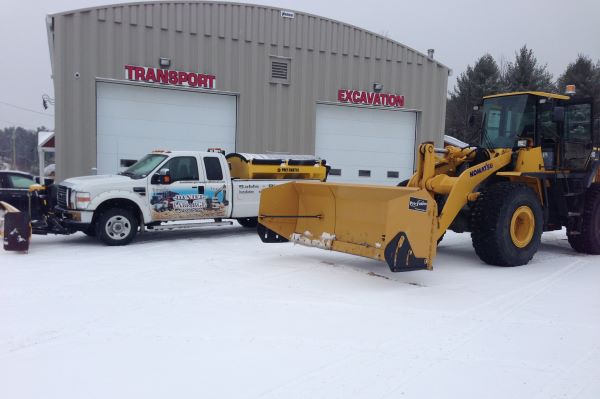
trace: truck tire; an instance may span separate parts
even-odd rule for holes
[[[116,208],[110,208],[101,213],[96,224],[96,233],[98,240],[110,246],[120,246],[129,244],[136,235],[138,227],[138,221],[130,211],[126,209]]]
[[[528,263],[537,251],[540,243],[543,229],[543,216],[542,207],[536,194],[528,187],[522,184],[507,182],[499,182],[483,190],[473,206],[471,214],[472,241],[475,251],[481,260],[488,264],[500,266],[520,266]]]
[[[581,229],[580,234],[574,235],[568,233],[568,240],[572,248],[576,251],[582,253],[600,255],[600,183],[593,183],[587,190],[585,194],[584,211],[583,210]]]
[[[245,218],[238,218],[237,221],[241,226],[248,228],[256,228],[258,224],[258,218],[256,217],[247,217]]]

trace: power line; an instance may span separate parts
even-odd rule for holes
[[[3,122],[14,125],[16,127],[21,127],[25,128],[36,129],[41,126],[34,126],[27,123],[28,124],[24,124],[20,122],[11,121],[2,119],[0,119],[0,122]]]
[[[26,111],[35,113],[49,117],[54,117],[54,115],[49,114],[31,109],[29,108],[23,107],[13,104],[2,101],[0,101],[0,105],[1,104],[12,107],[18,109]]]

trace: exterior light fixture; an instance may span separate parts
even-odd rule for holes
[[[576,94],[576,86],[573,84],[568,84],[570,85],[566,85],[566,87],[565,94],[572,95]]]
[[[159,59],[159,66],[162,68],[169,68],[171,65],[171,58],[161,57]]]
[[[383,84],[377,82],[373,84],[373,90],[378,93],[382,91],[383,89]]]

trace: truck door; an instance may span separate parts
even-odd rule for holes
[[[219,157],[207,155],[203,157],[203,165],[205,181],[203,183],[207,206],[206,209],[206,217],[213,218],[225,218],[229,216],[231,194],[228,190],[228,181],[225,180],[225,173],[223,173],[223,166]]]
[[[197,219],[205,217],[206,203],[202,185],[200,184],[199,171],[197,157],[193,156],[178,156],[170,159],[158,170],[167,176],[169,176],[161,181],[157,181],[153,179],[150,190],[150,201],[152,220],[159,221]]]

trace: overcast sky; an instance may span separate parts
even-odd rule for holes
[[[368,1],[348,0],[257,0],[250,2],[311,13],[349,23],[389,37],[422,52],[434,47],[436,59],[453,69],[447,89],[452,89],[457,76],[480,55],[489,52],[498,60],[502,57],[511,61],[514,57],[514,52],[524,44],[533,49],[539,61],[546,64],[556,78],[579,53],[587,54],[595,60],[600,59],[600,0],[514,0],[488,1],[456,0]],[[53,97],[53,90],[44,15],[85,7],[107,4],[107,0],[44,0],[2,0],[0,18],[0,127],[19,125],[30,128],[42,125],[53,127],[53,108],[43,111],[41,96],[46,93]]]

